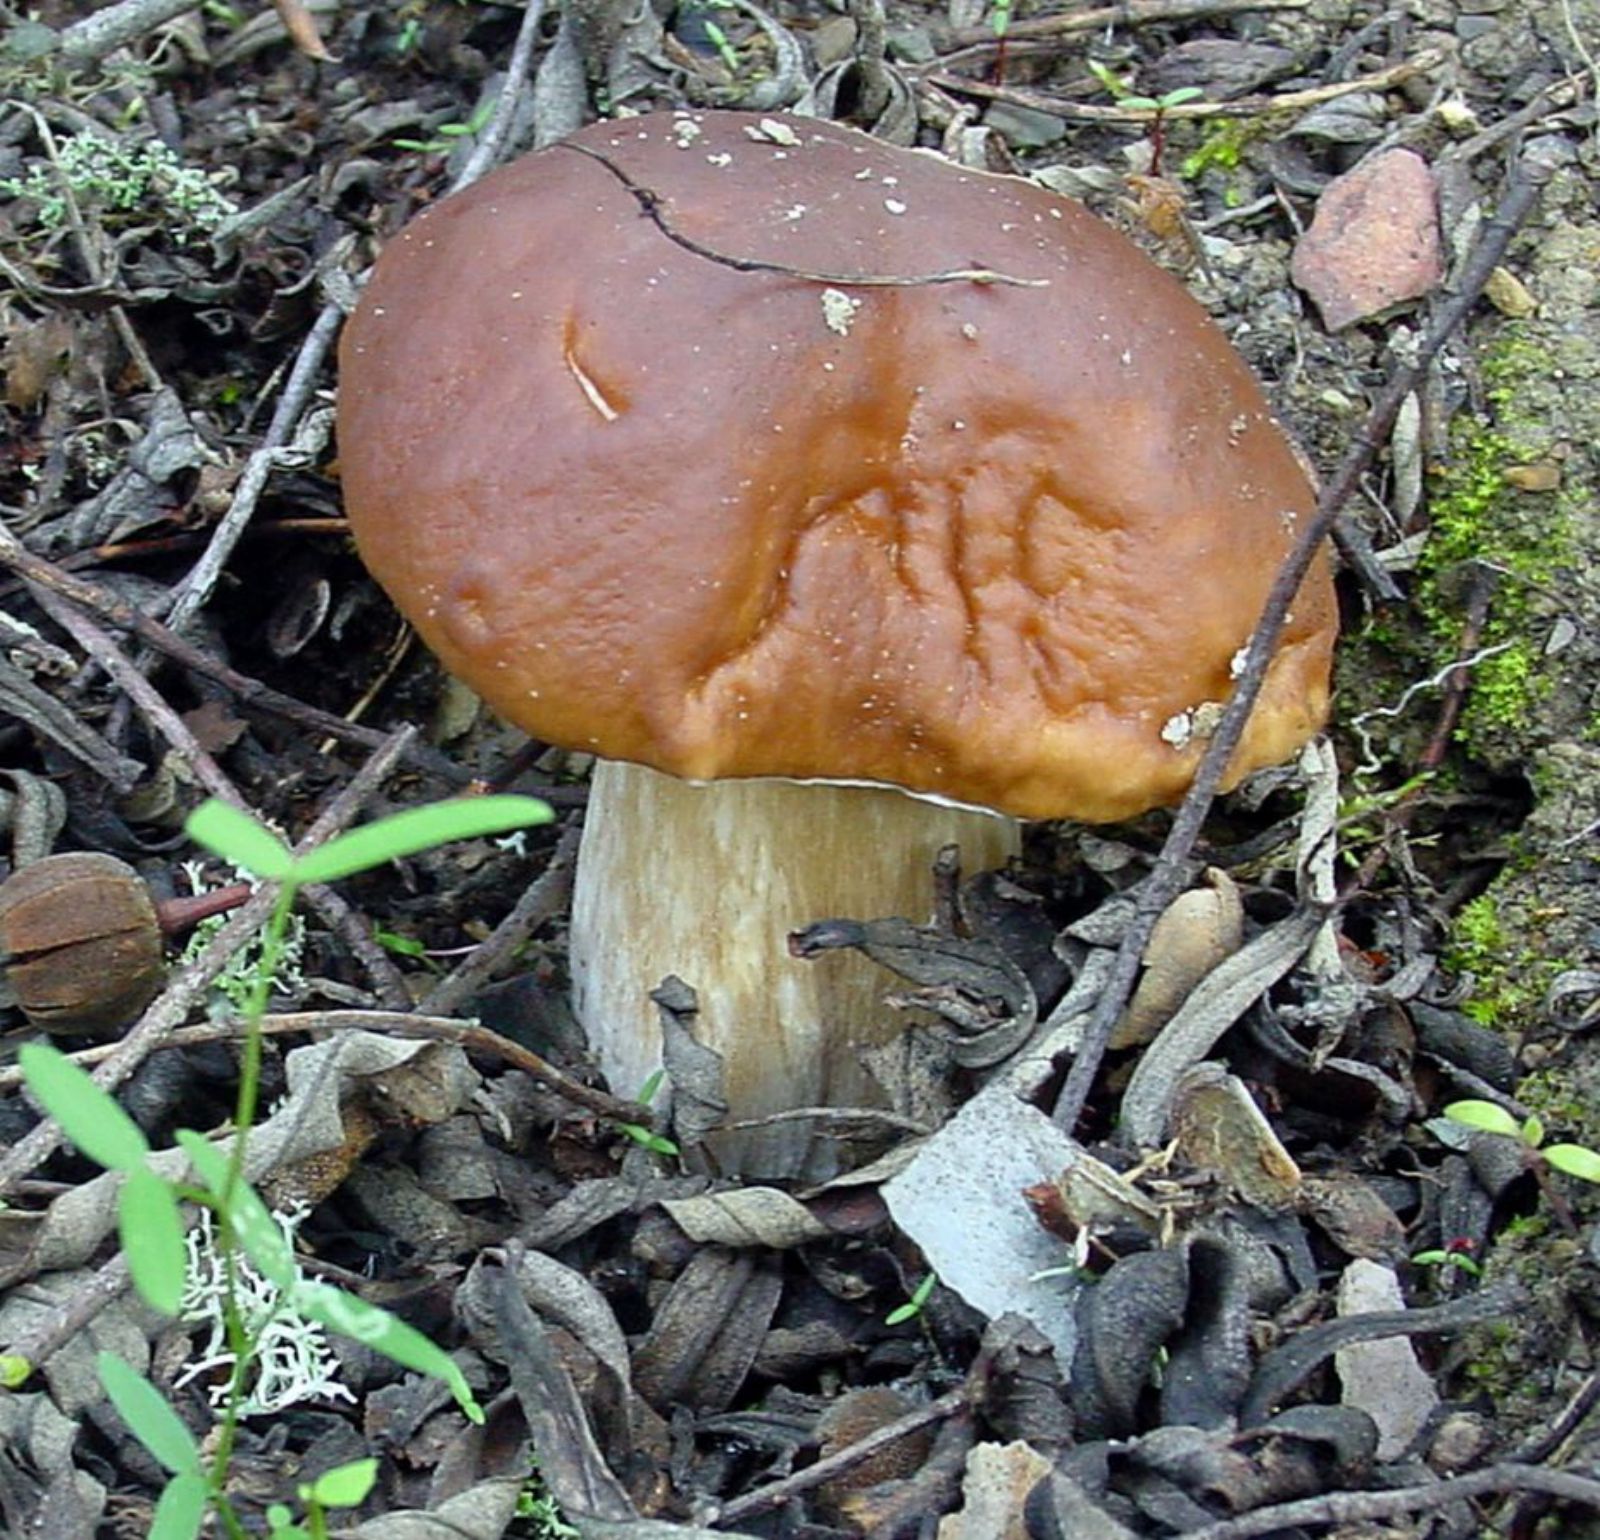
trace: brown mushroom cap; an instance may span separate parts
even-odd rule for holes
[[[983,174],[825,122],[705,111],[603,123],[506,167],[420,216],[386,250],[342,343],[338,433],[348,509],[363,559],[447,666],[533,736],[698,779],[774,776],[883,783],[1029,817],[1120,818],[1178,797],[1203,747],[1183,737],[1231,688],[1231,669],[1314,495],[1248,369],[1185,289],[1082,207],[1018,180]],[[1280,760],[1316,730],[1325,714],[1335,619],[1326,562],[1303,586],[1232,773]],[[1027,281],[870,285],[856,280],[976,268]]]

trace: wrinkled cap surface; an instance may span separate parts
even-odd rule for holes
[[[696,779],[763,776],[877,782],[1030,817],[1119,818],[1182,795],[1274,575],[1315,498],[1248,369],[1184,288],[1082,207],[1019,180],[978,173],[820,121],[711,112],[607,122],[502,169],[416,218],[386,249],[342,343],[338,438],[348,510],[364,560],[445,665],[532,736]],[[1329,570],[1321,561],[1306,580],[1231,774],[1290,754],[1324,719],[1334,624]],[[1033,282],[867,284],[978,267]]]

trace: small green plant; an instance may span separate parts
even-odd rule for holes
[[[679,1146],[672,1140],[655,1132],[645,1125],[619,1121],[616,1125],[619,1131],[650,1152],[669,1157],[677,1157],[680,1153]],[[641,1104],[647,1106],[652,1102],[659,1089],[664,1077],[664,1070],[658,1069],[647,1078],[636,1099]]]
[[[937,1284],[937,1274],[930,1272],[919,1283],[907,1302],[895,1308],[885,1318],[885,1325],[893,1327],[919,1317]]]
[[[1013,11],[1013,0],[992,0],[990,14],[990,26],[996,41],[996,48],[991,70],[991,79],[996,84],[1004,84],[1009,35]]]
[[[1471,1255],[1472,1241],[1464,1239],[1455,1239],[1443,1248],[1428,1249],[1415,1253],[1410,1259],[1413,1265],[1425,1269],[1437,1269],[1441,1278],[1448,1279],[1457,1272],[1473,1278],[1481,1277],[1483,1269]]]
[[[1191,86],[1180,87],[1156,97],[1134,93],[1125,81],[1101,62],[1090,59],[1088,69],[1109,93],[1120,107],[1131,110],[1152,112],[1154,116],[1148,129],[1151,152],[1150,177],[1161,178],[1166,134],[1166,114],[1174,108],[1203,97],[1204,93],[1199,87]]]
[[[417,938],[378,927],[373,930],[373,938],[379,946],[395,955],[416,961],[433,973],[439,974],[444,971],[440,963],[429,952],[425,944]]]
[[[260,822],[215,800],[201,805],[184,826],[192,840],[279,887],[243,1014],[245,1033],[232,1143],[225,1153],[196,1131],[178,1130],[176,1142],[189,1159],[190,1176],[176,1183],[159,1174],[146,1136],[111,1096],[59,1051],[46,1044],[25,1044],[18,1057],[30,1091],[87,1159],[124,1176],[117,1198],[119,1236],[131,1279],[146,1304],[173,1317],[189,1306],[221,1320],[213,1361],[229,1370],[218,1423],[202,1444],[154,1384],[118,1356],[101,1352],[97,1363],[104,1390],[132,1432],[170,1475],[152,1519],[151,1540],[194,1540],[213,1509],[230,1540],[242,1540],[246,1533],[228,1492],[229,1471],[240,1419],[261,1396],[259,1363],[270,1332],[286,1336],[305,1377],[321,1372],[326,1391],[328,1362],[317,1358],[315,1331],[330,1330],[353,1338],[404,1367],[443,1380],[469,1419],[482,1422],[482,1413],[460,1368],[443,1349],[399,1318],[353,1294],[302,1275],[295,1261],[291,1225],[271,1211],[244,1178],[246,1145],[256,1114],[261,1068],[261,1021],[285,946],[297,893],[305,884],[337,880],[440,844],[549,821],[547,805],[524,797],[484,797],[411,810],[346,833],[300,858]],[[326,1540],[328,1509],[360,1504],[376,1477],[373,1461],[358,1461],[325,1474],[299,1491],[306,1510],[303,1526],[281,1505],[268,1511],[271,1540]],[[211,1263],[191,1270],[184,1202],[198,1205],[211,1229]],[[8,1384],[25,1377],[30,1366],[12,1360],[0,1366]]]
[[[725,31],[715,22],[707,20],[702,23],[705,36],[717,53],[725,68],[732,74],[737,75],[740,69],[740,59],[738,53]]]
[[[1590,1183],[1600,1184],[1600,1154],[1582,1145],[1566,1143],[1544,1146],[1545,1130],[1542,1120],[1533,1114],[1520,1122],[1501,1106],[1484,1100],[1466,1099],[1446,1106],[1443,1113],[1449,1120],[1471,1129],[1515,1140],[1521,1145],[1525,1163],[1538,1182],[1558,1219],[1570,1233],[1577,1234],[1577,1227],[1569,1207],[1550,1179],[1551,1169]]]
[[[536,1469],[518,1494],[516,1513],[518,1518],[530,1525],[536,1540],[581,1540],[581,1531],[566,1521],[553,1496],[546,1487],[541,1474]]]
[[[283,1503],[268,1506],[269,1540],[327,1540],[327,1510],[355,1507],[366,1499],[377,1479],[378,1462],[371,1458],[363,1458],[325,1472],[312,1483],[298,1485],[297,1494],[306,1507],[306,1525],[294,1524],[291,1510]]]
[[[83,209],[125,224],[137,218],[161,223],[181,245],[197,234],[207,234],[238,213],[238,207],[221,193],[215,176],[187,166],[159,139],[130,142],[86,132],[64,138],[56,149],[53,164],[35,164],[24,178],[0,178],[0,194],[34,202],[41,225],[53,230],[67,223],[71,198]]]
[[[495,98],[485,99],[466,121],[441,124],[434,132],[434,137],[427,140],[408,138],[397,138],[391,141],[396,148],[425,154],[441,154],[450,150],[458,140],[474,135],[486,126],[494,110]]]
[[[402,21],[394,43],[394,52],[403,57],[408,55],[420,46],[425,34],[425,25],[418,16],[407,16]]]

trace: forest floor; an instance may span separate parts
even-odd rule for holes
[[[545,798],[556,817],[516,841],[477,838],[415,853],[309,895],[270,1000],[250,1177],[294,1227],[300,1270],[382,1305],[449,1350],[488,1418],[474,1423],[445,1385],[276,1306],[280,1373],[245,1378],[264,1404],[228,1417],[225,1372],[191,1376],[226,1285],[175,1321],[129,1290],[111,1176],[48,1131],[13,1066],[37,1028],[7,1001],[0,1067],[0,1533],[65,1539],[185,1533],[177,1472],[197,1448],[236,1533],[493,1536],[1310,1536],[1600,1536],[1599,1322],[1600,949],[1600,11],[1595,0],[1129,0],[1106,8],[731,1],[523,8],[462,0],[71,4],[0,2],[0,568],[0,873],[70,850],[117,856],[162,900],[235,879],[182,831],[203,795],[236,801],[295,838],[486,785]],[[711,1180],[683,1128],[598,1085],[566,1006],[566,924],[586,762],[524,741],[442,673],[362,568],[344,519],[333,425],[335,337],[376,254],[407,220],[483,169],[609,115],[686,105],[776,112],[800,105],[1076,196],[1181,277],[1247,359],[1323,482],[1351,470],[1330,748],[1222,800],[1175,867],[1164,812],[1115,828],[1037,825],[1015,870],[958,895],[963,964],[913,966],[940,1095],[898,1112],[920,1131],[851,1180],[792,1190]],[[1243,922],[1194,991],[1298,936],[1278,968],[1261,963],[1170,1098],[1178,1151],[1126,1148],[1120,1106],[1135,1056],[1113,1051],[1072,1128],[1050,1122],[1086,980],[1103,979],[1141,893],[1209,867]],[[228,1127],[235,1103],[253,916],[206,949],[173,936],[113,1024],[135,1023],[114,1055],[68,1021],[52,1037],[112,1087],[153,1146]],[[130,1364],[188,1432],[163,1446],[164,1411],[105,1400],[96,1352]],[[135,965],[114,948],[81,965],[73,987],[120,988]],[[973,1021],[1017,1035],[1004,1065],[960,1057]],[[13,994],[28,997],[24,950],[0,895]],[[357,1500],[317,1479],[373,1458]],[[1362,194],[1380,159],[1405,174]],[[105,893],[70,897],[68,929]]]

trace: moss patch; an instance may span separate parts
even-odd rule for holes
[[[1430,535],[1420,561],[1416,605],[1428,636],[1427,665],[1436,668],[1451,660],[1462,626],[1458,594],[1472,563],[1482,563],[1495,575],[1496,585],[1482,639],[1482,650],[1499,649],[1478,661],[1456,738],[1472,755],[1492,762],[1518,756],[1535,707],[1549,692],[1555,679],[1543,662],[1534,605],[1537,590],[1553,586],[1571,550],[1571,517],[1560,492],[1532,493],[1518,489],[1507,480],[1507,471],[1543,460],[1554,448],[1548,419],[1537,407],[1550,371],[1549,356],[1525,339],[1512,323],[1483,356],[1482,373],[1489,419],[1460,413],[1452,427],[1449,458],[1431,470],[1429,499]]]

